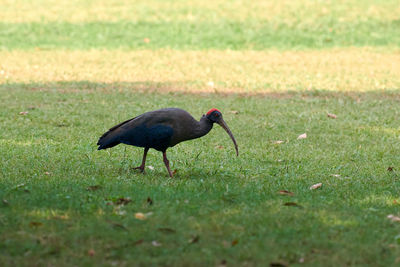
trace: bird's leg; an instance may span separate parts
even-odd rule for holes
[[[142,164],[138,167],[133,168],[136,169],[140,170],[140,172],[144,172],[146,159],[148,150],[149,150],[149,148],[145,148],[144,151],[142,162]]]
[[[169,164],[169,160],[168,160],[166,155],[166,151],[163,151],[163,160],[168,171],[170,177],[172,178],[173,176],[172,172],[171,172]]]

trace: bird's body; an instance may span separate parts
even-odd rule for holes
[[[147,112],[131,119],[123,122],[111,128],[101,136],[97,144],[99,145],[98,150],[110,148],[121,143],[145,148],[142,164],[138,169],[143,171],[147,153],[150,147],[164,153],[164,162],[166,165],[170,176],[172,176],[166,156],[166,148],[174,146],[180,142],[193,139],[198,138],[208,133],[212,129],[214,121],[222,125],[234,141],[233,135],[230,132],[222,118],[222,114],[216,109],[211,110],[198,121],[193,118],[187,111],[177,108],[166,108],[153,111]],[[217,121],[212,117],[216,115]],[[234,142],[237,151],[236,143]]]

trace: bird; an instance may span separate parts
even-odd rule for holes
[[[189,112],[179,108],[165,108],[147,112],[120,123],[111,128],[100,137],[97,143],[99,150],[111,148],[121,143],[124,144],[144,148],[144,152],[141,165],[132,169],[136,169],[144,173],[147,154],[150,148],[152,148],[163,153],[163,161],[167,169],[169,176],[174,177],[171,171],[166,153],[167,149],[176,145],[181,142],[201,137],[210,132],[213,127],[214,123],[218,124],[225,130],[232,140],[236,151],[236,155],[239,155],[238,147],[235,139],[230,129],[224,120],[221,112],[217,108],[212,108],[197,121]]]

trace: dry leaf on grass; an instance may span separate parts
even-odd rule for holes
[[[272,142],[275,144],[281,144],[285,142],[281,140],[277,140],[277,141]]]
[[[125,198],[121,197],[123,198],[118,198],[115,202],[116,205],[126,205],[132,201],[130,198]]]
[[[197,235],[195,236],[194,236],[189,240],[188,241],[189,244],[197,243],[199,241],[200,237]]]
[[[280,190],[279,193],[280,195],[284,195],[293,196],[294,194],[295,193],[285,190]]]
[[[294,202],[288,202],[284,203],[284,206],[290,206],[294,207],[303,208],[302,206]]]
[[[91,185],[93,186],[89,186],[85,189],[88,191],[95,191],[100,189],[103,187],[100,185]]]
[[[287,263],[281,262],[271,262],[269,266],[272,267],[287,267],[288,265]]]
[[[139,220],[145,220],[146,218],[145,214],[141,213],[142,212],[138,212],[136,213],[135,214],[135,218]]]
[[[400,222],[400,217],[396,216],[392,214],[390,214],[386,217],[389,219],[394,222]]]
[[[150,39],[148,38],[144,38],[143,41],[145,43],[149,43],[150,41]]]
[[[222,261],[221,259],[220,265],[219,263],[218,267],[223,267],[227,266],[227,260],[223,259]]]
[[[19,112],[19,115],[26,115],[30,112],[26,111],[21,111],[23,112]]]
[[[143,244],[144,240],[143,239],[139,239],[141,240],[138,240],[133,243],[135,246],[138,245]]]
[[[327,116],[330,118],[336,119],[337,117],[337,115],[331,113],[327,113]]]
[[[310,190],[314,190],[322,187],[322,183],[318,183],[313,185],[310,187]]]
[[[9,205],[9,202],[5,199],[3,199],[2,202],[4,205]]]
[[[164,233],[175,233],[176,231],[174,229],[166,227],[160,227],[162,228],[158,228],[157,230]]]
[[[162,244],[155,240],[153,242],[152,240],[152,245],[156,247],[160,247]]]
[[[387,169],[387,171],[391,172],[394,171],[394,167],[389,166]]]
[[[147,167],[147,168],[153,171],[154,169],[154,167],[150,165],[148,166]]]
[[[43,223],[39,222],[37,222],[33,221],[29,223],[29,226],[32,227],[38,227],[43,225]]]
[[[239,114],[239,111],[235,110],[233,110],[229,111],[229,112],[236,115]]]
[[[300,135],[296,138],[299,139],[306,139],[307,138],[307,134],[305,133],[304,133]]]
[[[93,249],[89,249],[88,251],[88,255],[92,257],[95,255],[95,251]]]
[[[231,244],[232,246],[236,246],[239,242],[236,238],[235,240],[233,240]]]

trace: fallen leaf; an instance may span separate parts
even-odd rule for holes
[[[30,112],[26,111],[21,111],[23,112],[19,112],[19,115],[26,115]]]
[[[400,222],[400,217],[396,216],[392,214],[390,214],[386,217],[389,219],[394,222]]]
[[[67,215],[55,215],[57,216],[53,216],[52,219],[61,220],[65,220],[69,219],[69,216]]]
[[[132,244],[136,245],[139,245],[143,243],[144,241],[145,240],[141,239],[136,241]]]
[[[147,166],[147,168],[153,171],[154,169],[154,167],[150,165],[151,166]]]
[[[230,113],[235,114],[239,114],[239,111],[235,110],[231,110]]]
[[[400,204],[395,198],[393,201],[393,204],[397,204],[395,205]]]
[[[158,228],[157,230],[164,233],[175,233],[176,231],[174,229],[165,227],[161,227],[163,228]]]
[[[118,198],[115,202],[116,205],[126,205],[132,201],[130,198],[126,198],[122,197],[123,198]]]
[[[156,247],[160,247],[162,244],[157,241],[153,240],[155,241],[152,241],[152,245]]]
[[[149,197],[147,198],[147,202],[150,206],[151,205],[153,204],[153,200]]]
[[[287,267],[288,265],[286,263],[282,262],[271,262],[270,265],[270,267]]]
[[[227,260],[223,259],[222,261],[221,259],[220,265],[219,263],[218,267],[223,267],[227,266]]]
[[[178,171],[176,168],[173,172],[172,170],[172,175],[175,175]]]
[[[288,202],[284,203],[284,206],[290,206],[294,207],[303,208],[302,206],[294,202]]]
[[[50,175],[51,173],[46,171],[44,174],[46,175]]]
[[[331,174],[331,176],[339,178],[340,177],[342,176],[338,174]]]
[[[150,41],[150,39],[148,38],[144,38],[143,41],[145,43],[149,43]]]
[[[225,148],[221,145],[217,145],[216,147],[215,145],[215,148],[219,149],[223,149]]]
[[[2,202],[4,205],[9,205],[9,202],[5,199],[3,199]]]
[[[322,183],[318,183],[313,185],[310,187],[310,190],[314,190],[319,188],[322,187]]]
[[[92,257],[95,255],[95,251],[93,249],[89,249],[88,251],[88,255]]]
[[[327,113],[327,116],[330,118],[336,119],[337,117],[337,115],[331,113]]]
[[[135,218],[139,220],[145,220],[146,218],[145,214],[144,214],[140,212],[136,213],[135,214]]]
[[[394,169],[394,167],[389,166],[387,169],[387,171],[392,172]]]
[[[294,193],[286,190],[281,190],[280,189],[279,194],[282,195],[294,196]]]
[[[200,237],[197,235],[195,236],[194,236],[187,242],[190,244],[197,243],[199,241]]]
[[[299,139],[306,139],[307,138],[307,134],[305,133],[304,133],[300,135],[296,138]]]
[[[236,238],[235,240],[233,240],[231,244],[232,246],[236,246],[239,242]]]
[[[103,187],[100,185],[91,185],[93,186],[88,186],[87,189],[89,191],[95,191],[100,189]]]
[[[277,141],[272,142],[275,144],[281,144],[285,142],[281,140],[277,140]]]
[[[299,263],[304,263],[305,259],[304,258],[300,258],[299,261]]]
[[[43,225],[43,223],[39,222],[37,222],[33,221],[29,223],[29,226],[32,227],[38,227]]]

